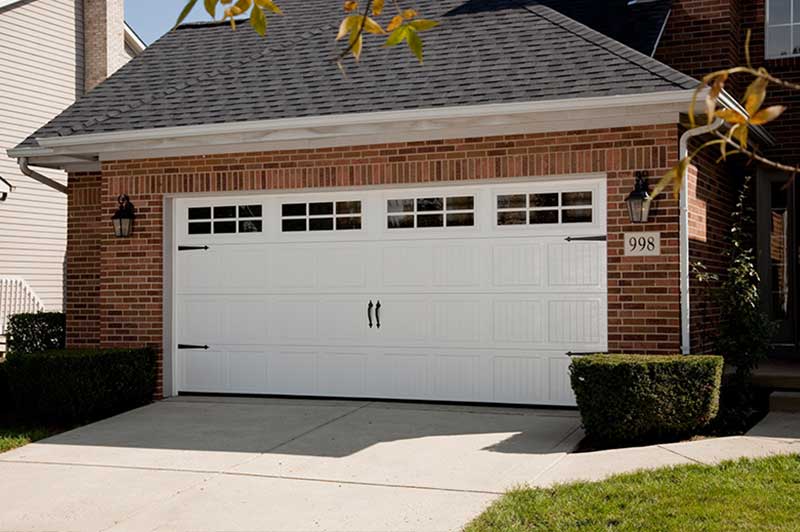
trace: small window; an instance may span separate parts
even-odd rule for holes
[[[800,0],[766,0],[766,24],[765,55],[767,59],[775,59],[800,55]]]
[[[339,202],[319,202],[283,204],[281,209],[282,217],[282,232],[322,232],[356,230],[361,230],[361,201],[341,201]]]
[[[257,233],[262,232],[262,205],[228,205],[201,207],[193,207],[188,209],[188,235],[216,234]]]
[[[453,196],[451,197],[430,197],[387,200],[387,229],[394,229],[432,228],[455,227],[472,227],[475,223],[475,201],[474,196]]]
[[[527,194],[497,195],[497,225],[502,226],[525,225],[555,225],[561,223],[591,223],[593,218],[592,201],[592,191],[561,192],[554,192]]]

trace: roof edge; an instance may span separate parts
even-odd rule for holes
[[[657,105],[673,103],[690,103],[694,89],[676,89],[672,91],[626,95],[510,103],[430,108],[396,111],[385,111],[264,120],[148,129],[56,137],[36,138],[41,148],[14,148],[8,152],[11,157],[25,156],[28,151],[36,151],[42,148],[56,148],[86,146],[111,142],[124,142],[170,138],[183,138],[216,134],[237,133],[314,128],[363,124],[379,124],[411,120],[429,120],[459,118],[483,118],[495,115],[509,115],[553,111],[564,111],[642,105]]]

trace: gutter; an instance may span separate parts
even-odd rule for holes
[[[688,165],[682,177],[680,199],[680,294],[681,316],[681,354],[691,354],[690,321],[690,270],[689,243],[688,170]],[[720,128],[724,123],[723,119],[717,118],[710,124],[688,130],[681,136],[679,144],[679,160],[683,160],[688,154],[688,144],[692,138],[710,133]]]
[[[178,139],[212,136],[218,137],[235,134],[249,134],[280,133],[284,139],[308,138],[310,134],[318,135],[329,130],[337,134],[358,132],[360,128],[368,127],[368,134],[374,134],[375,127],[394,126],[404,121],[421,121],[429,127],[437,121],[460,120],[469,119],[491,124],[491,120],[498,116],[516,116],[522,119],[529,113],[572,111],[629,107],[639,105],[661,105],[685,103],[691,100],[693,88],[673,91],[640,94],[499,104],[470,105],[394,111],[384,111],[236,122],[144,129],[103,133],[75,134],[64,137],[37,138],[40,147],[15,148],[7,151],[10,157],[25,157],[52,154],[54,149],[84,148],[111,143],[153,141],[162,141],[167,138]]]
[[[22,157],[18,159],[20,171],[25,175],[61,193],[67,194],[67,186],[66,186],[31,169],[28,164],[28,157]]]

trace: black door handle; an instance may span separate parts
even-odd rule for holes
[[[381,327],[380,316],[381,303],[378,299],[375,309],[376,321],[376,325],[378,329]]]
[[[373,326],[372,315],[373,304],[371,300],[370,299],[368,306],[368,323],[370,328],[374,327]]]
[[[210,346],[206,345],[184,344],[178,344],[177,348],[180,350],[193,349],[197,349],[208,350]]]

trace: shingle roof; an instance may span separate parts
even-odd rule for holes
[[[285,17],[271,17],[266,39],[261,39],[247,27],[234,32],[225,24],[187,24],[167,34],[111,77],[25,141],[20,147],[36,146],[36,138],[206,124],[351,113],[661,92],[692,88],[697,81],[552,9],[537,0],[414,0],[422,16],[438,20],[443,24],[424,35],[426,64],[421,65],[405,50],[382,48],[380,38],[367,38],[361,63],[348,62],[347,77],[342,76],[333,59],[340,48],[332,41],[341,16],[328,0],[283,1]]]

